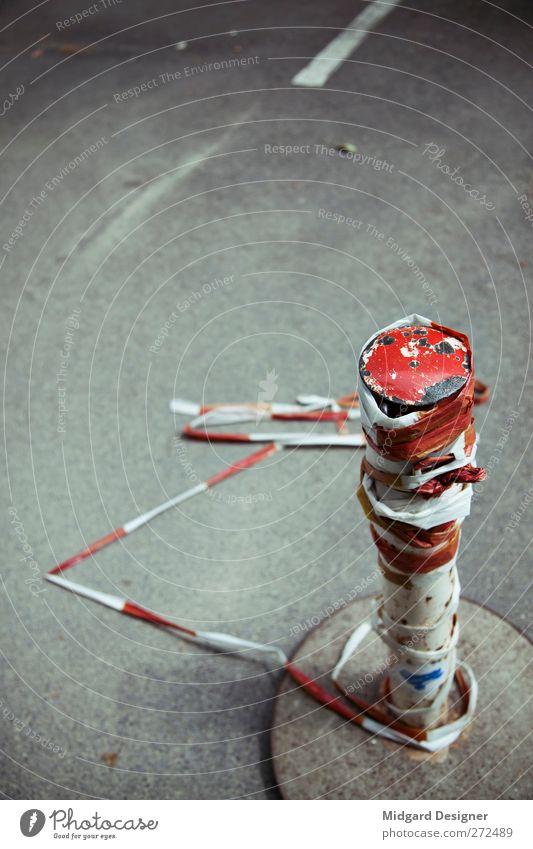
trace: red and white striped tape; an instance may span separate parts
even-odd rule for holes
[[[45,579],[62,588],[103,605],[122,614],[137,618],[151,624],[171,629],[187,640],[193,641],[213,650],[230,653],[254,653],[271,658],[279,663],[306,692],[322,705],[347,720],[363,728],[372,734],[383,736],[395,742],[416,747],[424,751],[433,752],[451,744],[460,734],[474,709],[476,696],[475,682],[470,680],[470,669],[463,663],[464,674],[467,679],[467,695],[468,703],[465,713],[461,719],[444,729],[437,729],[426,732],[410,729],[393,720],[381,721],[359,709],[355,710],[341,697],[332,694],[290,661],[284,651],[277,646],[250,641],[227,633],[196,630],[183,626],[125,598],[102,592],[69,580],[60,575],[49,573]],[[336,668],[339,672],[342,665],[348,658],[347,649],[352,653],[371,627],[365,623],[353,635],[346,645],[341,660]]]
[[[54,567],[48,574],[55,575],[75,565],[105,547],[130,534],[164,512],[202,493],[228,478],[254,465],[272,454],[279,449],[279,444],[272,442],[259,450],[228,466],[206,480],[192,487],[144,513],[126,522],[103,537],[95,541],[78,553]]]
[[[212,433],[205,426],[227,425],[251,421],[333,421],[342,432],[348,420],[359,420],[358,398],[355,394],[339,399],[330,399],[319,396],[298,396],[298,405],[280,404],[223,404],[204,407],[181,399],[172,400],[170,407],[173,412],[197,417],[184,428],[184,436],[206,440],[237,442],[268,442],[265,447],[220,471],[205,481],[181,493],[126,523],[93,543],[77,554],[54,567],[45,577],[49,582],[121,613],[155,625],[171,629],[185,639],[195,641],[216,651],[231,652],[251,652],[270,657],[279,663],[306,692],[322,705],[347,720],[374,734],[433,753],[451,744],[470,720],[476,704],[477,686],[473,675],[466,663],[456,667],[455,676],[463,702],[462,715],[455,721],[441,728],[429,729],[411,727],[369,705],[365,706],[358,702],[356,709],[338,695],[333,695],[291,662],[279,647],[246,640],[226,633],[195,630],[178,624],[128,599],[102,592],[64,578],[64,571],[148,523],[158,515],[214,486],[229,477],[257,463],[282,447],[324,445],[358,447],[366,445],[365,435],[340,432],[333,434],[295,433]],[[342,668],[372,627],[370,621],[356,629],[346,644],[331,677],[335,685]],[[380,610],[374,616],[374,627],[381,633],[388,636],[390,623]],[[380,508],[369,487],[366,491],[369,503],[376,509]],[[412,486],[423,484],[433,476],[418,475]],[[419,527],[424,528],[423,511],[412,518]],[[457,450],[448,471],[456,466],[459,450]],[[407,474],[405,489],[411,489],[411,480]],[[389,470],[398,473],[398,465]],[[458,505],[453,504],[455,518]]]
[[[195,496],[235,474],[254,465],[280,448],[275,442],[222,470],[200,484],[191,488],[147,512],[129,521],[109,534],[93,543],[81,552],[51,569],[45,577],[48,582],[128,616],[136,618],[153,625],[171,629],[185,639],[190,640],[217,651],[228,652],[250,652],[269,657],[278,662],[307,693],[322,705],[347,720],[374,734],[378,734],[396,742],[411,745],[429,752],[449,744],[448,736],[443,742],[407,728],[394,721],[387,725],[351,706],[341,697],[328,691],[291,662],[280,647],[243,639],[227,633],[195,630],[172,621],[137,603],[122,597],[100,591],[65,578],[62,573],[67,569],[82,561],[97,551],[146,524],[166,510]],[[355,644],[352,638],[350,644],[353,648]]]
[[[312,447],[325,446],[348,447],[362,447],[367,445],[363,433],[347,433],[346,422],[360,419],[357,394],[336,400],[317,396],[299,396],[296,404],[266,403],[247,403],[200,405],[184,399],[172,399],[169,405],[172,413],[187,415],[194,415],[194,419],[184,426],[182,435],[188,438],[220,442],[266,442],[275,441],[280,445],[290,447]],[[253,422],[257,424],[264,421],[333,422],[337,425],[337,433],[329,434],[310,432],[215,432],[207,428]]]

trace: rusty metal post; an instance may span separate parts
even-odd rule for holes
[[[474,466],[476,442],[471,413],[474,395],[472,356],[467,337],[414,315],[377,333],[363,348],[359,364],[361,383],[361,416],[368,444],[363,462],[359,497],[369,519],[382,577],[382,592],[373,625],[391,650],[391,665],[385,682],[387,706],[393,716],[407,725],[427,729],[445,722],[447,697],[454,679],[459,626],[457,615],[460,588],[456,562],[462,521],[468,515],[472,492],[471,482],[482,478],[484,471]]]

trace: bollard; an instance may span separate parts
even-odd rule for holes
[[[373,627],[391,649],[391,664],[384,682],[386,705],[392,716],[407,726],[428,730],[446,722],[448,697],[456,669],[456,647],[459,636],[458,610],[460,587],[456,564],[462,522],[471,509],[472,483],[484,478],[484,471],[475,465],[476,439],[472,416],[474,381],[472,354],[467,336],[414,315],[379,331],[364,345],[359,362],[361,418],[368,444],[362,464],[358,497],[369,520],[382,578],[381,595],[374,614]]]

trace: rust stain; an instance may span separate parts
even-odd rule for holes
[[[101,759],[108,767],[113,768],[115,767],[118,759],[119,753],[117,752],[102,752]]]

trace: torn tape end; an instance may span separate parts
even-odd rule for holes
[[[177,398],[169,400],[169,408],[171,412],[187,415],[199,415],[201,408],[197,403],[182,399]]]

